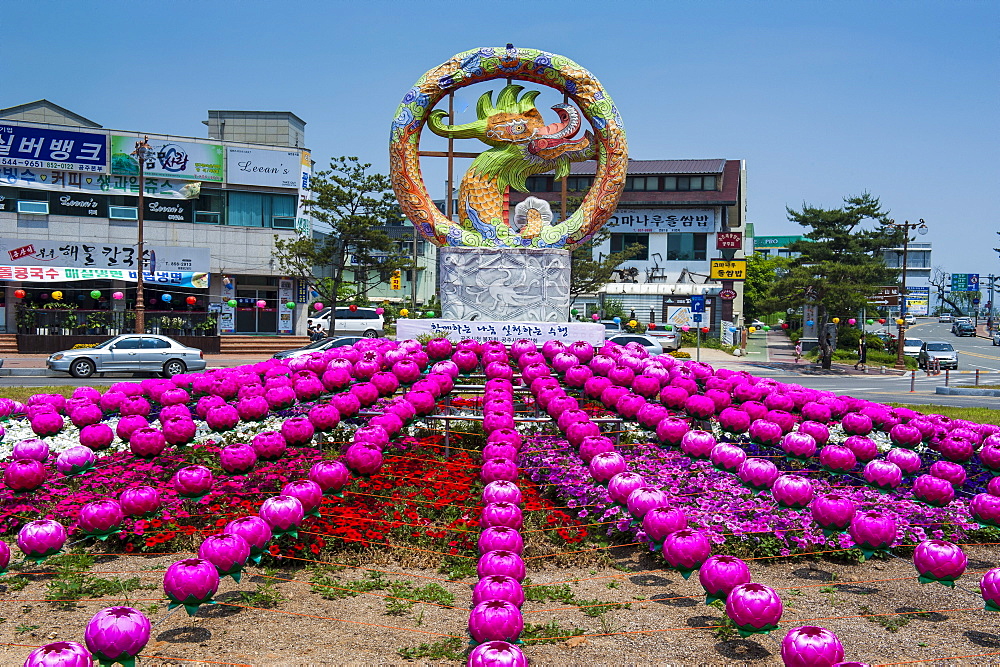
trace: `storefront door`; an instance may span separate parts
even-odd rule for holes
[[[237,289],[236,333],[258,333],[275,334],[278,330],[278,288],[257,288],[255,289]],[[259,308],[256,303],[262,300],[266,303],[265,308]]]

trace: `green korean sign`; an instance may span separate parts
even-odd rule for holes
[[[149,138],[151,150],[144,166],[144,176],[193,181],[205,181],[222,182],[224,178],[224,150],[221,144],[208,144]],[[111,161],[113,174],[130,176],[139,174],[139,164],[133,153],[140,137],[111,135]]]

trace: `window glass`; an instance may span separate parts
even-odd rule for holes
[[[140,349],[140,338],[123,338],[116,342],[113,347],[114,350],[123,350]]]
[[[170,343],[164,340],[156,338],[142,338],[141,348],[146,349],[158,349],[171,347]]]
[[[707,256],[707,234],[681,233],[669,233],[667,237],[667,260],[704,261]]]
[[[703,176],[703,186],[705,190],[716,190],[716,176]]]
[[[549,178],[545,176],[531,176],[526,179],[526,186],[529,192],[548,192],[552,191],[551,187],[549,184]]]
[[[630,259],[637,260],[648,260],[649,254],[649,234],[618,234],[612,233],[610,241],[612,253],[621,252],[633,244],[638,244],[642,246],[642,251]],[[670,234],[667,236],[673,236],[676,234]]]
[[[690,179],[690,190],[702,190],[702,186],[703,180],[701,176],[691,176]]]
[[[567,178],[567,190],[577,192],[587,190],[593,184],[593,178],[589,176],[571,176]]]
[[[664,179],[664,190],[669,191],[673,191],[677,189],[677,176],[665,176]]]
[[[677,179],[677,190],[682,191],[686,191],[690,190],[690,177],[684,176],[678,176]]]

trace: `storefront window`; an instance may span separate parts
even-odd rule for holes
[[[620,234],[612,233],[610,238],[611,252],[614,253],[621,252],[633,245],[637,244],[643,247],[642,249],[636,256],[629,258],[633,260],[648,260],[649,256],[649,234]]]
[[[667,260],[698,261],[704,261],[707,257],[707,234],[685,233],[669,233],[667,237]]]

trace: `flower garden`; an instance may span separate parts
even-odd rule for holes
[[[186,613],[197,619],[226,608],[321,621],[328,637],[377,627],[382,634],[413,634],[419,646],[385,650],[382,660],[430,658],[487,666],[559,661],[544,649],[555,642],[630,641],[637,635],[710,631],[748,638],[775,637],[775,652],[786,665],[862,664],[880,657],[852,653],[854,637],[828,629],[824,619],[790,611],[797,588],[763,584],[761,574],[774,564],[834,558],[856,563],[907,563],[906,588],[940,584],[970,625],[1000,610],[1000,567],[970,568],[968,552],[1000,543],[1000,428],[842,396],[610,344],[596,351],[590,344],[458,342],[437,338],[425,342],[372,339],[306,357],[112,385],[106,391],[81,386],[70,396],[37,393],[25,403],[0,398],[4,470],[0,498],[2,624],[39,629],[51,643],[4,642],[25,665],[160,664],[279,664],[265,655],[241,662],[157,655],[158,628]],[[677,583],[691,580],[721,618],[686,628],[615,626],[605,614],[632,614],[634,601],[581,598],[585,577],[536,584],[552,568],[611,566],[623,553],[634,557],[646,576],[676,575]],[[308,594],[346,606],[385,603],[380,622],[283,609],[280,582],[307,582]],[[539,602],[556,602],[602,624],[588,629],[532,623]],[[87,610],[79,626],[45,630],[56,609]],[[91,568],[98,558],[116,574],[143,572],[146,579],[111,579]],[[43,600],[14,595],[24,587],[46,585]],[[349,658],[320,653],[312,662],[348,663]],[[656,660],[678,661],[667,644]],[[938,652],[927,659],[978,658]],[[142,571],[139,557],[163,565]],[[257,589],[230,594],[250,579]],[[941,613],[919,608],[893,615]],[[385,578],[402,573],[420,583]],[[894,614],[862,613],[867,620]]]

